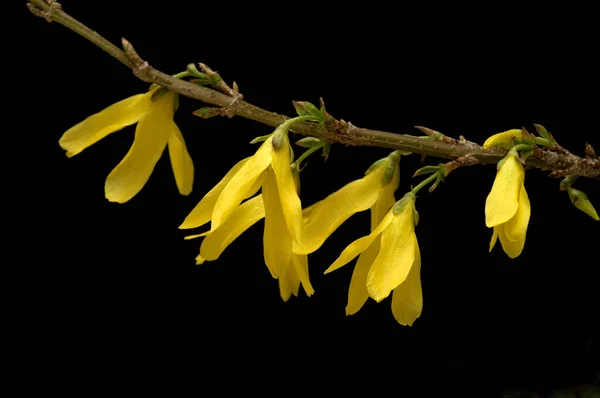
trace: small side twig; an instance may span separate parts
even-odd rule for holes
[[[230,96],[236,99],[243,99],[243,95],[239,93],[239,88],[235,82],[233,90],[221,77],[218,73],[214,71],[207,65],[203,63],[199,63],[202,72],[208,76],[210,80],[215,80],[216,82],[213,87],[225,94]]]
[[[57,11],[62,9],[61,4],[56,0],[40,0],[49,7],[46,11],[41,9],[36,5],[31,3],[27,3],[28,9],[36,16],[43,18],[48,22],[53,22],[53,16]]]
[[[586,157],[589,158],[594,159],[598,159],[600,158],[596,153],[594,149],[591,144],[587,143],[586,142],[585,153]]]
[[[445,163],[444,165],[446,172],[446,176],[455,170],[461,167],[466,167],[478,164],[480,163],[478,159],[474,157],[470,154],[467,154],[456,159],[452,161]]]

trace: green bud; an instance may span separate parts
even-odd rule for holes
[[[309,120],[315,122],[323,122],[325,119],[323,115],[319,109],[315,107],[312,103],[305,101],[292,101],[298,115],[303,116],[309,117],[308,121]]]
[[[306,137],[297,141],[295,144],[301,147],[306,148],[311,148],[316,146],[320,146],[324,145],[323,141],[315,137]]]
[[[572,188],[568,188],[568,194],[571,201],[575,207],[582,211],[597,221],[600,221],[600,219],[595,209],[585,193],[576,189]]]
[[[537,133],[542,137],[546,139],[550,139],[549,134],[545,127],[543,125],[533,123],[535,124],[533,124],[535,128]]]

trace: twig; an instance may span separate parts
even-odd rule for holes
[[[187,97],[196,99],[208,104],[228,108],[226,116],[235,115],[250,119],[275,127],[290,118],[260,108],[240,99],[239,96],[232,96],[176,78],[155,69],[140,57],[129,42],[122,40],[126,53],[63,11],[58,2],[51,1],[52,5],[43,0],[30,0],[28,5],[34,14],[56,22],[72,30],[92,42],[131,69],[137,77],[146,82],[157,84]],[[300,134],[324,138],[333,143],[357,146],[373,146],[401,150],[433,157],[456,160],[467,155],[481,164],[491,164],[499,162],[507,152],[501,149],[487,150],[476,144],[463,139],[457,142],[453,139],[439,141],[421,137],[380,131],[357,127],[348,122],[334,119],[324,130],[314,123],[304,122],[295,124],[292,130]],[[537,149],[527,160],[527,167],[545,170],[552,170],[551,176],[576,175],[600,180],[600,158],[580,158],[559,147],[558,151]]]

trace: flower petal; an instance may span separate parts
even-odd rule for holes
[[[168,142],[172,129],[175,95],[171,91],[154,100],[147,114],[143,116],[137,124],[134,141],[130,149],[124,158],[111,172],[108,176],[105,183],[105,195],[108,201],[122,203],[127,202],[141,190],[148,180],[156,164],[162,155]]]
[[[256,181],[271,163],[273,150],[271,135],[260,147],[231,179],[220,194],[214,207],[211,223],[211,230],[218,228],[221,223],[225,222],[235,209],[242,201],[246,197]]]
[[[209,191],[189,214],[184,221],[179,227],[181,229],[187,229],[200,227],[210,221],[215,205],[220,194],[227,184],[250,158],[250,157],[243,159],[233,166],[226,175],[222,178],[220,182]]]
[[[512,241],[525,241],[527,231],[531,213],[531,207],[527,192],[523,185],[520,190],[519,201],[519,206],[517,211],[513,217],[509,221],[505,223],[504,228],[506,238]]]
[[[396,321],[402,325],[412,326],[415,320],[421,315],[423,307],[423,298],[420,274],[421,266],[420,250],[417,244],[415,252],[415,260],[405,281],[393,290],[392,297],[392,312]]]
[[[501,226],[497,226],[493,227],[493,234],[490,243],[489,247],[489,251],[491,252],[497,241],[498,235],[498,230],[501,228],[503,228],[503,225],[499,225]]]
[[[186,144],[180,130],[174,121],[172,124],[172,133],[169,138],[168,143],[168,148],[172,167],[179,192],[183,195],[189,195],[192,191],[194,179],[194,165],[187,149]]]
[[[498,236],[501,244],[504,251],[509,257],[514,259],[520,255],[524,247],[524,241],[512,241],[507,238],[505,231],[505,224],[498,226]]]
[[[227,221],[214,231],[208,232],[201,245],[200,252],[200,256],[205,260],[211,261],[216,260],[227,247],[238,237],[258,221],[264,217],[264,205],[262,195],[258,195],[248,200],[238,207]]]
[[[295,182],[290,165],[289,145],[285,144],[279,149],[273,152],[272,159],[272,167],[277,183],[277,187],[286,224],[293,240],[301,240],[302,216],[302,209],[301,202],[298,195]]]
[[[292,254],[292,263],[295,269],[296,274],[298,277],[306,293],[309,297],[313,295],[315,291],[310,281],[309,276],[308,263],[308,259],[307,255],[302,255]]]
[[[65,132],[58,142],[61,148],[67,151],[67,156],[71,157],[79,153],[108,135],[130,125],[138,122],[148,111],[152,103],[151,99],[153,92],[150,92],[142,94],[138,94],[122,100],[87,118]]]
[[[352,260],[361,253],[365,251],[376,239],[390,224],[394,220],[395,216],[391,210],[378,226],[368,235],[360,238],[348,245],[336,260],[324,273],[326,274],[338,269]]]
[[[499,235],[503,249],[510,258],[517,258],[523,251],[526,239],[526,236],[531,210],[530,204],[526,190],[523,186],[520,192],[519,209],[513,218],[506,223],[500,226]]]
[[[262,189],[262,194],[264,198],[265,216],[265,222],[263,238],[263,249],[265,262],[273,277],[276,278],[284,275],[291,261],[292,251],[292,238],[287,227],[283,213],[279,196],[277,190],[277,182],[273,171],[269,169],[266,173],[265,180]]]
[[[397,214],[388,228],[382,233],[379,253],[369,271],[367,278],[367,289],[371,297],[378,302],[386,298],[394,288],[404,282],[414,262],[416,247],[418,245],[414,229],[414,207],[411,201],[401,213]]]
[[[309,222],[303,228],[301,245],[294,245],[294,252],[298,254],[309,254],[319,249],[326,239],[343,223],[354,214],[371,208],[375,203],[380,195],[381,181],[386,168],[384,164],[362,178],[351,182],[319,202],[315,209],[310,212]]]
[[[366,285],[367,275],[379,252],[380,244],[380,236],[378,236],[372,244],[364,251],[360,255],[355,266],[352,276],[348,293],[348,300],[346,308],[346,315],[353,315],[359,311],[365,303],[369,296]]]
[[[299,291],[300,281],[293,266],[288,266],[285,274],[278,278],[278,282],[280,291],[280,295],[284,302],[287,302],[292,295],[297,296]]]
[[[509,155],[504,163],[497,173],[491,190],[486,200],[485,209],[486,225],[488,228],[505,223],[514,216],[519,206],[519,193],[521,189],[523,179],[522,166],[514,155]]]
[[[489,149],[494,147],[499,148],[503,148],[509,150],[514,146],[514,139],[521,141],[522,139],[522,129],[512,129],[507,131],[490,136],[484,143],[483,146],[484,149]]]
[[[395,193],[399,183],[399,167],[396,167],[392,181],[381,188],[379,196],[371,210],[371,230],[373,230],[381,221],[396,202]]]

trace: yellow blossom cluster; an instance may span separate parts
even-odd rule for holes
[[[378,303],[392,295],[391,304],[393,316],[401,325],[412,325],[422,312],[421,257],[415,229],[418,220],[415,189],[411,190],[398,201],[395,195],[400,179],[399,152],[395,151],[387,157],[375,162],[363,177],[353,181],[313,205],[303,208],[298,192],[298,167],[292,167],[294,161],[288,134],[288,125],[284,123],[263,139],[259,147],[253,155],[237,162],[230,170],[197,204],[178,228],[187,230],[211,224],[209,230],[186,238],[203,238],[196,264],[216,260],[233,241],[258,221],[264,219],[263,236],[264,261],[271,276],[278,280],[280,295],[285,302],[293,295],[298,296],[300,285],[308,296],[315,294],[309,278],[308,255],[318,250],[337,229],[354,214],[368,210],[371,216],[370,231],[347,246],[324,273],[332,272],[357,258],[349,288],[346,315],[356,314],[370,297]],[[89,117],[64,133],[59,142],[70,158],[110,134],[137,123],[134,142],[126,156],[107,177],[105,185],[106,199],[123,204],[136,195],[148,180],[164,150],[167,146],[178,191],[185,196],[192,191],[194,167],[182,135],[173,118],[177,105],[177,94],[154,86],[148,92],[127,98]],[[496,176],[485,204],[485,226],[493,228],[490,251],[498,239],[509,257],[514,258],[520,255],[524,247],[531,209],[525,186],[525,172],[517,151],[511,151],[499,165]],[[523,140],[521,130],[510,130],[493,136],[484,143],[484,148],[498,147],[510,150]]]

